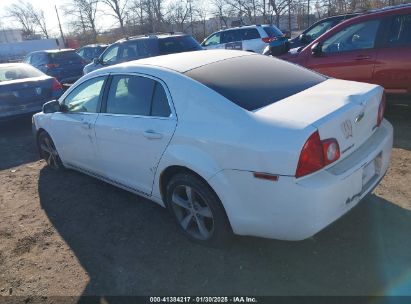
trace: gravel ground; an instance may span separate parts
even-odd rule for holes
[[[390,100],[386,116],[395,126],[395,140],[391,168],[381,184],[370,196],[340,220],[312,238],[301,242],[289,242],[243,237],[237,237],[231,245],[223,249],[210,249],[191,243],[180,234],[166,210],[144,199],[74,171],[54,172],[38,159],[31,135],[30,121],[22,120],[0,125],[0,295],[48,296],[57,295],[133,295],[186,294],[285,295],[356,295],[411,294],[411,100]]]

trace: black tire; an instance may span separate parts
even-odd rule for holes
[[[38,137],[37,144],[39,152],[41,158],[44,159],[49,167],[54,170],[60,170],[64,169],[64,165],[63,165],[56,149],[53,141],[49,135],[44,131],[42,131],[39,135]]]
[[[219,199],[209,185],[200,178],[193,174],[189,173],[180,173],[173,176],[167,184],[166,193],[166,206],[173,216],[179,228],[187,238],[195,242],[208,246],[217,247],[221,247],[229,243],[232,236],[232,231],[226,213]],[[183,221],[191,215],[191,220],[189,219],[186,227],[184,227],[187,221]],[[208,235],[205,233],[204,228],[208,231]],[[187,193],[191,193],[191,200],[189,196]],[[187,205],[182,207],[183,203]],[[176,201],[180,202],[177,205]]]

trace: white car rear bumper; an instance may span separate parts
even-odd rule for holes
[[[301,240],[312,236],[339,218],[352,208],[378,184],[388,169],[393,141],[393,129],[390,123],[385,119],[379,128],[363,145],[350,155],[335,165],[305,177],[297,179],[290,176],[279,176],[278,181],[270,181],[255,178],[252,172],[237,170],[223,170],[211,178],[209,182],[220,198],[225,208],[234,233],[241,235],[248,235],[287,240]]]

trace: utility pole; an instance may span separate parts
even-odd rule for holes
[[[63,33],[61,24],[57,8],[56,4],[55,6],[55,9],[59,25],[60,32],[62,41],[63,41],[63,48],[67,47],[66,46],[66,45]]]

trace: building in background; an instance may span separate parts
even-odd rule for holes
[[[23,34],[22,30],[16,29],[0,29],[0,43],[10,43],[19,42],[23,41]]]

